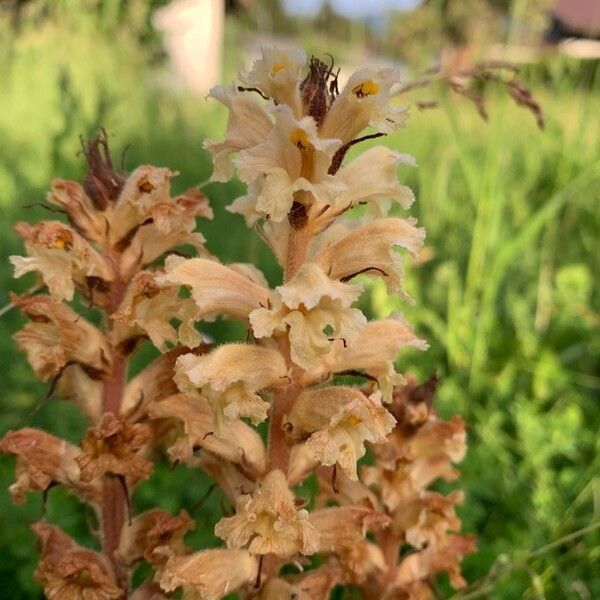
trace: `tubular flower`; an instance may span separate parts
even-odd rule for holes
[[[165,287],[173,286],[177,288],[181,286],[189,287],[193,298],[198,308],[197,317],[209,320],[219,315],[229,316],[243,320],[247,319],[250,312],[256,308],[267,303],[269,296],[268,290],[257,280],[254,271],[250,277],[249,272],[238,265],[225,266],[213,260],[197,258],[186,260],[180,257],[172,256],[167,259],[164,274],[156,278],[157,283]]]
[[[95,327],[66,305],[55,301],[47,296],[17,297],[13,295],[13,301],[30,320],[14,337],[20,349],[26,352],[29,361],[37,376],[43,380],[47,380],[55,376],[68,366],[76,365],[85,371],[91,378],[100,379],[110,366],[111,355],[108,344],[103,334]]]
[[[190,354],[181,356],[177,361],[175,380],[181,391],[193,395],[203,395],[212,409],[215,419],[216,434],[222,435],[225,420],[231,420],[246,416],[255,424],[265,420],[270,403],[262,399],[257,392],[281,384],[287,370],[283,357],[278,351],[247,344],[227,344],[219,347],[207,355],[201,356]]]
[[[220,519],[215,528],[215,533],[224,540],[229,548],[239,549],[245,547],[253,554],[273,554],[286,557],[299,553],[309,555],[317,551],[319,540],[318,533],[308,520],[308,512],[304,509],[297,509],[295,498],[288,486],[284,474],[277,469],[269,472],[259,484],[251,495],[243,494],[237,499],[235,516]]]
[[[160,401],[151,403],[148,407],[148,414],[151,419],[161,419],[177,421],[177,426],[183,423],[183,435],[175,434],[176,440],[168,451],[172,458],[179,462],[190,462],[195,448],[202,448],[224,458],[230,462],[243,465],[256,472],[263,472],[265,465],[265,451],[263,442],[257,432],[240,420],[229,420],[223,424],[223,436],[214,436],[214,413],[204,397],[190,397],[183,394],[177,394]],[[171,428],[167,434],[170,438]]]
[[[417,337],[406,322],[400,317],[394,317],[370,322],[361,330],[355,343],[348,347],[338,344],[334,345],[330,353],[323,358],[320,369],[325,372],[338,373],[363,373],[372,378],[376,379],[378,386],[383,395],[383,402],[392,402],[393,388],[403,382],[402,374],[396,372],[394,364],[399,352],[405,347],[412,347],[422,350],[426,350],[428,346],[425,341]]]
[[[372,69],[363,69],[353,74],[348,81],[339,95],[332,104],[324,120],[321,130],[322,136],[337,137],[344,143],[351,141],[369,125],[381,133],[390,133],[405,124],[407,116],[406,107],[392,107],[389,102],[391,87],[399,81],[398,71],[394,69],[383,69],[376,71]]]
[[[367,322],[361,311],[349,307],[358,297],[363,289],[359,286],[346,284],[328,278],[320,267],[315,264],[307,263],[296,273],[295,277],[286,284],[277,288],[273,298],[271,308],[259,308],[250,313],[250,321],[254,335],[258,338],[268,337],[278,332],[284,333],[289,328],[292,361],[306,370],[317,364],[319,358],[329,351],[334,340],[341,340],[345,346],[351,346]]]
[[[198,312],[195,302],[190,298],[180,298],[176,288],[163,288],[156,283],[157,274],[149,271],[143,271],[136,274],[129,285],[127,293],[117,312],[113,315],[113,319],[127,326],[122,333],[123,336],[131,337],[137,334],[147,334],[154,345],[163,352],[167,349],[167,342],[175,343],[179,341],[184,345],[191,348],[198,346],[202,342],[202,337],[195,327]],[[171,322],[174,318],[181,322],[178,331],[174,328]]]
[[[10,260],[15,269],[15,278],[32,271],[39,272],[52,297],[57,301],[72,300],[76,285],[82,288],[87,288],[92,280],[110,281],[113,277],[112,270],[106,260],[86,240],[70,227],[56,221],[46,221],[33,226],[21,221],[15,226],[15,230],[24,240],[29,257],[11,256]]]
[[[168,559],[164,567],[157,576],[161,588],[167,592],[171,592],[182,586],[185,598],[201,600],[218,600],[255,579],[258,568],[257,560],[249,553],[241,550],[216,549],[203,551],[187,556],[171,555]]]
[[[364,441],[381,442],[386,441],[386,436],[393,428],[395,420],[391,413],[381,404],[381,394],[377,392],[368,397],[356,389],[340,386],[307,390],[300,395],[288,417],[287,428],[295,439],[307,438],[306,444],[320,463],[326,466],[332,466],[337,463],[351,479],[357,480],[356,462],[366,453]]]
[[[322,205],[332,202],[337,194],[345,189],[336,178],[327,173],[334,154],[340,145],[339,140],[319,138],[314,119],[307,117],[297,120],[285,106],[277,110],[275,123],[269,134],[263,143],[241,151],[234,161],[241,179],[247,183],[252,183],[259,178],[258,189],[254,210],[275,222],[281,222],[290,211],[299,192],[310,192],[314,201]]]
[[[240,74],[241,81],[250,88],[259,90],[265,96],[273,100],[275,104],[288,106],[298,115],[300,108],[300,100],[299,89],[301,70],[305,63],[307,57],[303,51],[294,49],[284,50],[261,48],[261,58],[255,61],[251,69]]]

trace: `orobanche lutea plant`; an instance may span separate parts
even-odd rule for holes
[[[16,224],[28,255],[11,257],[17,277],[34,270],[49,293],[12,298],[29,321],[14,337],[38,377],[50,383],[49,393],[74,401],[90,421],[79,447],[33,427],[9,432],[0,443],[1,451],[16,455],[16,480],[9,490],[18,504],[31,489],[46,494],[52,486],[63,485],[96,510],[101,552],[85,548],[56,526],[42,519],[33,526],[42,550],[35,576],[48,598],[59,600],[160,599],[215,600],[235,592],[242,598],[266,600],[327,599],[335,586],[354,586],[367,600],[434,598],[434,575],[446,571],[454,588],[464,585],[458,562],[475,548],[473,538],[461,535],[455,507],[464,497],[458,490],[446,495],[427,489],[434,482],[458,477],[453,465],[465,455],[465,429],[462,419],[440,420],[432,406],[436,378],[420,385],[397,374],[394,363],[403,347],[427,348],[400,316],[369,322],[355,304],[362,292],[358,274],[383,278],[391,293],[403,293],[401,248],[417,256],[426,234],[412,219],[388,216],[393,205],[409,209],[414,195],[397,181],[397,166],[413,159],[384,147],[372,147],[349,163],[346,151],[363,139],[391,133],[405,123],[406,111],[390,105],[390,90],[396,79],[395,71],[364,69],[352,75],[340,92],[333,69],[313,57],[307,66],[302,52],[266,50],[237,86],[215,88],[210,94],[230,110],[225,140],[205,144],[214,157],[214,181],[226,181],[236,172],[249,189],[228,208],[257,230],[283,269],[283,283],[271,290],[261,272],[251,264],[223,264],[203,248],[203,235],[194,232],[197,217],[212,218],[206,197],[196,188],[172,198],[170,169],[143,165],[125,177],[113,167],[105,134],[83,145],[89,168],[83,184],[55,179],[47,200],[68,219]],[[184,539],[195,523],[185,510],[175,516],[158,507],[134,516],[130,498],[135,487],[150,476],[161,447],[173,461],[209,473],[234,508],[214,528],[224,547],[198,550],[187,548]],[[219,317],[241,320],[248,328],[245,342],[216,345],[201,336],[196,324]],[[127,379],[127,363],[144,340],[150,340],[163,354],[133,378]],[[134,591],[130,576],[143,560],[153,566],[153,576]],[[104,313],[100,328],[71,306],[80,301]],[[300,496],[293,489],[311,476],[319,487],[314,499]],[[183,244],[198,249],[193,259],[174,250]],[[364,205],[361,218],[347,216],[356,205]],[[254,427],[266,422],[266,439]],[[368,464],[356,465],[369,450]]]

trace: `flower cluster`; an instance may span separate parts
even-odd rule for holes
[[[126,177],[113,169],[105,137],[85,147],[90,169],[83,185],[57,180],[48,199],[68,217],[68,224],[56,221],[16,226],[26,245],[28,257],[11,257],[17,276],[35,270],[50,294],[14,299],[30,321],[16,337],[38,376],[51,382],[52,390],[76,402],[90,419],[91,426],[78,447],[31,428],[9,433],[0,443],[0,450],[17,455],[17,482],[10,488],[15,501],[24,501],[25,492],[64,484],[97,509],[101,523],[102,553],[84,549],[57,528],[40,521],[35,527],[44,551],[37,575],[49,598],[161,599],[180,592],[188,599],[216,600],[238,589],[246,598],[326,600],[334,586],[353,584],[369,599],[433,598],[431,583],[437,572],[448,571],[453,587],[464,585],[458,562],[475,547],[472,538],[461,536],[454,506],[463,500],[460,491],[446,496],[426,489],[438,479],[452,480],[466,449],[462,420],[440,421],[432,407],[435,381],[419,386],[396,371],[395,362],[403,348],[427,348],[400,316],[369,322],[356,304],[362,293],[361,276],[383,278],[390,292],[404,294],[402,249],[417,257],[426,235],[411,217],[395,216],[414,202],[412,192],[397,181],[397,166],[415,161],[384,147],[373,147],[350,162],[345,156],[358,142],[391,133],[404,124],[407,112],[389,101],[398,74],[393,69],[364,69],[352,75],[340,91],[334,68],[313,57],[307,66],[301,52],[266,50],[237,85],[216,87],[210,94],[230,110],[225,139],[205,143],[214,158],[213,181],[226,181],[236,172],[248,190],[229,207],[260,233],[284,271],[282,284],[271,290],[261,271],[249,264],[223,264],[203,248],[203,237],[194,232],[196,218],[212,216],[205,197],[196,189],[174,198],[168,193],[172,171],[145,166]],[[235,509],[214,527],[225,547],[191,552],[183,538],[194,522],[185,511],[175,517],[158,508],[126,519],[130,490],[152,473],[152,449],[163,446],[172,460],[209,473]],[[215,346],[204,340],[196,324],[219,317],[240,320],[248,330],[245,341]],[[143,340],[150,340],[163,354],[135,377],[127,380],[127,360]],[[107,316],[100,329],[64,302],[82,297]],[[142,559],[154,567],[154,577],[130,595],[131,571]],[[295,495],[294,486],[315,477],[320,489],[313,500]],[[193,246],[198,254],[188,258],[172,251],[179,245]],[[310,568],[309,556],[323,556],[318,568]],[[254,427],[265,421],[267,442]],[[358,463],[368,453],[369,466]],[[349,385],[347,375],[362,383]]]

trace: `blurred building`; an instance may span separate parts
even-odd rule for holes
[[[177,0],[156,12],[154,22],[157,29],[163,33],[165,46],[170,58],[176,76],[185,87],[195,94],[204,95],[220,81],[222,61],[225,4],[223,0]]]

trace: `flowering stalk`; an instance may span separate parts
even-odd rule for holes
[[[203,249],[200,235],[192,233],[195,216],[211,216],[203,196],[194,191],[171,199],[168,170],[141,166],[125,180],[111,168],[109,157],[97,158],[106,140],[95,140],[86,151],[91,168],[83,188],[71,182],[55,182],[49,201],[64,208],[71,224],[18,225],[30,257],[12,257],[18,275],[31,270],[40,272],[50,295],[16,300],[32,321],[15,337],[40,377],[51,380],[57,392],[78,402],[93,422],[79,448],[32,428],[6,434],[0,448],[17,456],[17,482],[10,488],[16,501],[23,501],[25,491],[63,484],[97,508],[103,525],[103,554],[85,550],[54,526],[41,522],[34,527],[42,542],[42,560],[36,574],[48,597],[157,599],[174,597],[181,588],[184,599],[216,600],[235,590],[249,600],[326,599],[336,585],[354,585],[368,599],[433,598],[433,576],[446,570],[454,587],[464,585],[458,562],[475,547],[472,538],[461,536],[454,506],[463,500],[460,491],[446,496],[426,489],[438,479],[453,480],[458,474],[452,465],[465,455],[465,433],[462,419],[440,420],[433,409],[435,378],[420,386],[396,372],[394,362],[403,347],[427,348],[399,315],[371,322],[354,305],[363,291],[357,276],[382,277],[391,293],[402,293],[403,265],[397,246],[416,256],[426,235],[413,219],[390,216],[392,205],[408,210],[415,197],[397,181],[397,165],[415,161],[381,146],[372,148],[348,163],[347,150],[363,140],[392,133],[406,122],[406,111],[388,102],[396,71],[364,69],[352,75],[340,92],[333,68],[312,57],[306,73],[302,52],[265,51],[238,86],[216,87],[210,94],[230,109],[225,140],[205,144],[214,157],[214,181],[226,181],[236,171],[249,190],[228,209],[243,216],[270,247],[284,272],[283,283],[272,290],[256,266],[240,263],[225,265]],[[236,510],[216,523],[215,532],[226,547],[192,552],[182,539],[193,523],[185,512],[175,517],[158,508],[127,519],[126,507],[131,489],[151,473],[151,450],[165,445],[172,460],[209,473]],[[195,324],[220,316],[240,320],[248,327],[247,341],[213,346],[204,342]],[[148,339],[164,354],[127,382],[126,361],[141,339]],[[101,332],[64,304],[77,291],[106,313],[107,325]],[[129,596],[129,575],[142,559],[154,567],[154,577]],[[319,484],[312,511],[293,488],[311,476]],[[200,255],[189,259],[171,251],[180,244],[195,245]],[[268,421],[267,444],[253,427]],[[370,465],[357,465],[368,450],[373,460]],[[319,567],[310,567],[315,554],[323,557]],[[366,205],[360,219],[353,208]],[[348,375],[360,384],[343,383]]]

